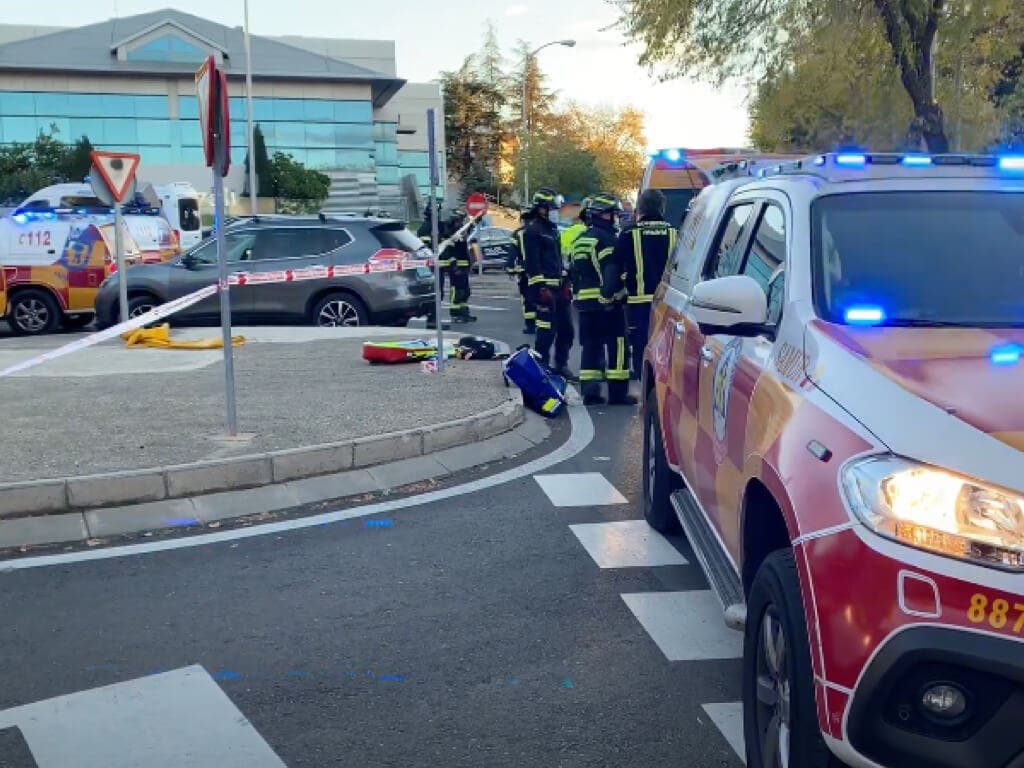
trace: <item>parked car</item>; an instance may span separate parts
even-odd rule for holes
[[[751,768],[792,765],[802,768],[1006,768],[1024,761],[1024,434],[1021,430],[1024,340],[1021,281],[1024,252],[1024,157],[844,153],[804,159],[767,172],[763,178],[730,179],[701,190],[679,234],[677,249],[656,292],[642,378],[644,398],[643,509],[649,524],[664,532],[681,526],[722,603],[726,624],[744,631],[742,685],[746,764]]]
[[[239,322],[296,321],[320,326],[405,325],[411,317],[431,314],[434,306],[434,281],[431,269],[421,264],[396,271],[370,272],[288,282],[255,283],[231,287],[232,319]],[[399,221],[369,217],[330,217],[272,216],[236,220],[224,228],[229,272],[275,272],[313,267],[374,265],[398,259],[427,260],[430,255],[415,236]],[[217,240],[212,237],[168,264],[142,264],[127,270],[130,316],[134,316],[218,281]],[[115,273],[101,285],[95,302],[98,325],[105,328],[119,321],[118,279]],[[213,295],[173,315],[175,321],[218,322],[220,301]]]
[[[511,231],[498,227],[479,227],[469,237],[469,244],[473,254],[473,263],[474,267],[482,262],[483,269],[504,269],[509,253],[515,246]]]

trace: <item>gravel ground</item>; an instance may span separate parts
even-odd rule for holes
[[[497,406],[508,398],[497,361],[454,361],[442,376],[424,373],[419,365],[371,366],[361,359],[361,339],[337,339],[296,343],[248,343],[234,350],[240,432],[256,434],[253,440],[225,445],[223,368],[220,362],[189,371],[70,377],[13,377],[0,380],[0,397],[4,414],[0,424],[0,481],[14,481],[158,466],[336,441],[452,420]],[[193,354],[165,349],[160,354]]]

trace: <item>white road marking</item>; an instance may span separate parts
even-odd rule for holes
[[[709,590],[621,594],[622,598],[669,661],[692,661],[742,658],[742,636],[724,625],[722,608],[716,596]]]
[[[627,499],[600,473],[594,472],[539,475],[533,477],[554,505],[559,507],[594,506],[629,503]]]
[[[670,565],[687,565],[688,561],[659,533],[653,529],[643,519],[592,524],[580,524],[568,526],[600,568],[647,567]]]
[[[501,311],[506,312],[511,310],[506,307],[495,307],[470,303],[469,305],[470,309],[489,311]],[[450,309],[449,305],[446,303],[442,305],[442,309]]]
[[[741,760],[745,762],[745,745],[743,723],[743,706],[741,702],[734,703],[704,704],[703,708],[709,717]]]
[[[180,768],[184,766],[217,766],[221,768],[284,768],[284,763],[201,666],[194,666],[41,701],[0,712],[0,728],[18,726],[39,768],[132,768],[143,765],[153,768]]]
[[[405,498],[340,509],[312,516],[286,520],[249,527],[161,541],[139,543],[115,547],[23,558],[0,562],[0,573],[10,571],[96,560],[100,560],[201,546],[313,527],[432,503],[477,492],[536,474],[576,456],[590,444],[595,435],[594,424],[584,406],[569,405],[568,410],[572,432],[565,443],[547,454],[517,467],[463,484]],[[437,513],[445,511],[442,506]]]

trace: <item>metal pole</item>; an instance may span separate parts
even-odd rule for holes
[[[221,319],[224,360],[227,432],[230,437],[237,437],[237,422],[231,326],[230,291],[228,280],[226,256],[226,247],[223,223],[225,218],[224,192],[223,181],[218,168],[213,169],[213,179],[215,210],[214,224],[216,233],[218,257]]]
[[[435,282],[435,318],[437,333],[437,367],[438,373],[443,372],[445,361],[443,327],[441,314],[442,310],[442,303],[440,274],[439,233],[439,210],[435,204],[436,196],[436,188],[439,182],[436,146],[436,110],[432,108],[427,111],[428,146],[430,175],[430,197],[428,203],[430,207],[432,248],[434,254]]]
[[[251,62],[251,51],[249,29],[248,0],[244,0],[244,42],[246,61],[246,89],[248,136],[248,164],[251,207],[251,214],[255,217],[258,213],[258,181],[256,171],[256,164],[254,138],[252,67]]]
[[[528,53],[525,60],[523,85],[522,102],[523,139],[524,159],[524,192],[522,206],[529,206],[529,131],[528,108],[528,82],[530,61],[532,54]]]
[[[128,320],[128,303],[127,278],[125,271],[124,243],[122,229],[123,225],[122,208],[120,202],[115,201],[114,206],[115,222],[115,255],[119,286],[120,323]]]

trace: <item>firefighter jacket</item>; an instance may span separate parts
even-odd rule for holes
[[[606,282],[617,280],[618,269],[613,257],[616,241],[615,232],[611,224],[597,220],[574,241],[571,253],[571,273],[576,307],[581,311],[599,310],[611,303],[611,297],[606,298],[602,297],[602,287]]]
[[[509,250],[506,258],[505,269],[508,274],[516,276],[524,272],[524,268],[523,255],[525,250],[524,243],[525,224],[514,231],[511,236],[514,244]]]
[[[526,226],[523,235],[524,255],[523,253],[524,268],[528,277],[528,285],[533,288],[547,287],[552,290],[558,289],[562,284],[564,273],[563,261],[560,252],[558,228],[555,224],[544,218],[537,217]]]
[[[619,268],[614,280],[604,286],[602,293],[608,299],[624,288],[627,295],[627,302],[631,304],[649,304],[661,280],[676,243],[676,230],[668,223],[661,220],[643,220],[624,229],[618,238],[615,248],[614,259]]]
[[[432,250],[432,227],[430,218],[429,217],[422,223],[417,231],[417,235],[422,243],[428,248]],[[451,249],[449,248],[443,253],[441,258],[437,261],[440,268],[447,268],[451,266],[451,261],[450,257]]]

